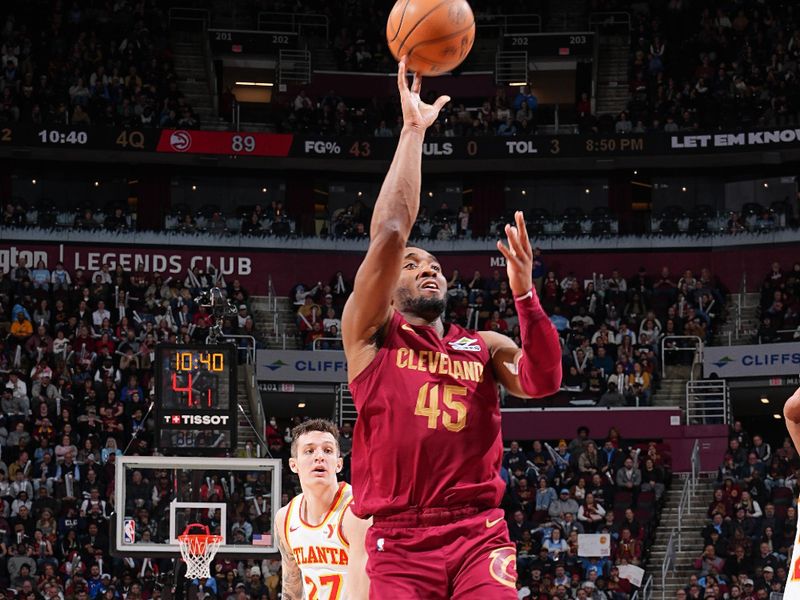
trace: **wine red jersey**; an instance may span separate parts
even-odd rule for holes
[[[350,385],[358,415],[353,438],[352,460],[353,506],[357,516],[390,515],[412,509],[469,505],[481,508],[496,508],[502,499],[504,484],[499,475],[502,458],[501,424],[498,393],[487,345],[476,332],[451,324],[441,340],[432,326],[411,326],[399,312],[395,312],[381,346],[372,362]]]

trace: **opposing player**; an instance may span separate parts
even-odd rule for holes
[[[521,212],[516,214],[516,225],[505,227],[509,245],[497,244],[506,261],[509,280],[519,316],[522,350],[509,338],[494,332],[476,332],[442,322],[447,286],[439,261],[425,250],[405,246],[419,207],[422,147],[425,132],[449,98],[440,96],[431,106],[420,100],[421,79],[417,75],[409,89],[404,62],[400,61],[398,79],[404,123],[395,155],[374,208],[368,249],[343,314],[343,335],[351,390],[359,414],[353,437],[352,476],[355,515],[374,518],[366,538],[371,599],[397,598],[427,600],[474,597],[484,600],[516,600],[515,552],[499,505],[505,487],[499,475],[502,450],[497,382],[519,397],[542,397],[554,393],[561,383],[561,356],[557,333],[539,304],[532,282],[532,251]]]
[[[336,474],[343,468],[336,427],[329,421],[317,419],[304,422],[292,430],[290,469],[299,475],[302,492],[279,510],[276,516],[275,529],[282,558],[282,600],[360,600],[368,598],[368,581],[365,574],[365,562],[364,539],[369,523],[354,516],[351,510],[352,492],[349,484],[337,482]]]
[[[783,598],[789,599],[800,598],[800,528],[794,540],[793,548],[791,555],[787,580]],[[787,401],[784,407],[784,415],[786,422],[787,428],[795,448],[800,449],[800,389],[799,387]],[[800,516],[798,524],[800,527]]]

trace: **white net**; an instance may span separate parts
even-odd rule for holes
[[[185,577],[188,579],[205,578],[210,578],[210,565],[214,558],[222,542],[222,536],[216,535],[196,535],[182,534],[178,538],[181,554],[187,566]]]

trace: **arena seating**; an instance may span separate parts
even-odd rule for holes
[[[693,565],[697,570],[677,598],[729,597],[734,598],[768,598],[772,592],[780,594],[788,575],[788,558],[795,540],[797,516],[793,500],[796,495],[794,473],[799,464],[797,454],[788,437],[781,448],[773,449],[757,434],[750,436],[737,421],[730,431],[730,447],[719,470],[713,498],[709,498],[708,523],[699,534],[703,536],[705,548]]]
[[[172,68],[166,14],[160,3],[119,1],[112,3],[73,2],[52,7],[44,3],[6,4],[0,9],[0,21],[3,25],[0,35],[3,75],[0,79],[0,122],[17,122],[38,125],[44,124],[99,125],[130,127],[154,127],[197,128],[201,124],[178,87],[176,75]]]
[[[791,268],[786,270],[782,269],[780,263],[774,262],[764,279],[761,286],[760,315],[761,320],[759,328],[755,336],[754,343],[767,343],[797,341],[800,337],[800,267],[800,263],[794,263]]]

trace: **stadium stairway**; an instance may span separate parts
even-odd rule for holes
[[[701,473],[691,501],[691,511],[684,515],[682,521],[683,538],[680,552],[677,551],[678,509],[687,473],[673,474],[671,485],[666,494],[665,503],[648,562],[648,570],[653,576],[653,598],[674,598],[677,590],[687,584],[692,574],[696,572],[692,562],[701,555],[704,547],[701,531],[708,520],[706,516],[707,500],[713,496],[714,472]],[[676,533],[675,544],[675,559],[672,570],[667,572],[663,585],[661,577],[662,569],[670,536],[674,532]]]
[[[688,373],[686,378],[679,378],[663,379],[657,392],[652,395],[652,405],[660,407],[680,407],[682,411],[685,410],[686,400],[686,384],[688,380]]]
[[[610,114],[615,117],[626,108],[630,96],[628,86],[629,45],[624,36],[618,35],[601,35],[600,39],[597,95],[595,111],[596,115]]]
[[[243,410],[245,414],[243,415],[241,410],[237,410],[237,448],[244,448],[248,441],[252,442],[254,448],[259,447],[259,441],[250,423],[255,424],[250,406],[248,391],[248,387],[250,383],[247,373],[247,367],[244,365],[239,365],[237,375],[237,401]]]
[[[728,296],[726,309],[729,316],[717,332],[714,339],[714,345],[742,345],[757,343],[756,336],[759,326],[759,314],[760,292],[749,292],[741,295],[735,294]],[[740,319],[736,319],[740,311]]]
[[[178,88],[185,96],[189,104],[200,119],[203,129],[208,129],[220,131],[229,129],[229,123],[215,112],[205,64],[207,59],[204,55],[202,33],[179,31],[172,33],[171,44],[173,52],[174,69],[178,79]]]
[[[288,297],[267,298],[266,296],[252,296],[250,302],[257,328],[262,337],[267,341],[267,347],[275,349],[302,349],[300,342],[296,335],[297,328],[295,322],[296,308]]]

